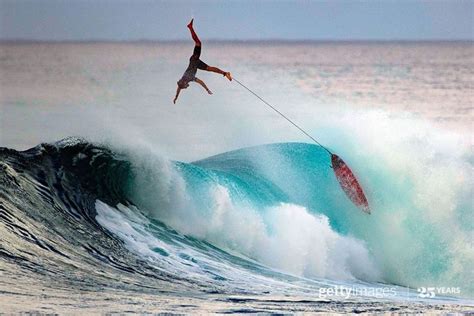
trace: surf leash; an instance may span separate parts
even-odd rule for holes
[[[237,83],[248,91],[256,97],[273,110],[299,130],[305,135],[308,137],[318,145],[324,149],[332,156],[332,152],[320,143],[313,137],[302,128],[290,119],[284,114],[275,107],[266,101],[256,93],[249,88],[245,85],[235,78],[231,78],[237,82]]]
[[[366,213],[370,215],[371,211],[367,199],[355,175],[349,167],[340,157],[333,153],[319,142],[302,128],[285,115],[280,111],[238,80],[233,78],[237,83],[248,91],[281,116],[314,142],[328,152],[331,158],[331,166],[340,185],[347,197],[359,208]]]

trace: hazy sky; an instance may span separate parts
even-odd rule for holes
[[[195,17],[197,30],[203,39],[259,39],[327,40],[376,39],[386,40],[401,39],[415,40],[420,39],[473,39],[474,25],[473,18],[474,0],[442,0],[418,1],[412,0],[350,1],[299,1],[205,0],[201,1],[99,0],[0,0],[0,39],[71,40],[103,39],[118,40],[174,40],[187,39],[189,35],[185,26],[191,17]]]

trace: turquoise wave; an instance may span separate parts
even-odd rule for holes
[[[443,214],[443,209],[435,205],[427,210],[426,204],[419,201],[424,182],[411,174],[401,174],[379,161],[366,160],[367,165],[356,156],[343,157],[353,168],[366,192],[373,214],[369,215],[363,213],[352,204],[341,189],[330,166],[330,158],[327,152],[319,146],[302,143],[282,143],[247,148],[221,154],[191,163],[174,162],[166,168],[138,159],[135,163],[136,178],[131,193],[136,203],[164,222],[185,232],[212,241],[237,239],[224,245],[234,251],[261,260],[265,257],[264,264],[281,268],[279,255],[275,254],[269,258],[259,254],[267,251],[264,247],[250,250],[241,245],[255,241],[226,236],[226,228],[212,231],[204,226],[213,224],[219,203],[227,203],[227,208],[232,208],[232,221],[226,223],[227,229],[235,234],[253,234],[245,229],[232,227],[241,211],[249,226],[264,229],[268,237],[281,232],[281,227],[275,230],[274,224],[275,208],[284,205],[299,207],[316,218],[327,220],[329,229],[342,238],[353,238],[356,242],[331,243],[327,234],[321,232],[320,240],[326,240],[314,248],[323,247],[325,252],[335,254],[329,262],[306,266],[302,275],[335,278],[350,276],[368,281],[376,280],[389,283],[414,287],[441,285],[445,287],[460,287],[465,295],[472,293],[474,281],[467,267],[472,265],[473,256],[468,244],[473,225],[467,225],[465,219],[469,212],[469,190],[464,188],[454,192],[456,204],[448,214]],[[328,267],[320,268],[338,258],[346,262],[335,268],[337,273],[328,273]],[[301,239],[296,229],[294,237],[290,234],[280,238],[294,238],[296,243],[306,244],[309,240]],[[253,225],[250,218],[262,221],[262,225]],[[215,196],[216,190],[224,194],[225,198]],[[248,216],[249,212],[258,216]]]
[[[347,151],[341,156],[353,169],[365,190],[373,213],[365,214],[351,203],[340,187],[331,168],[329,155],[320,147],[302,143],[273,144],[241,149],[190,163],[171,161],[149,152],[99,146],[77,139],[68,139],[54,144],[43,144],[24,152],[0,148],[0,208],[5,235],[3,259],[25,268],[33,279],[43,274],[49,279],[58,263],[62,268],[53,276],[66,282],[82,283],[80,275],[75,276],[69,262],[87,265],[87,270],[98,283],[108,277],[98,272],[104,269],[117,280],[126,275],[135,284],[153,284],[151,277],[163,280],[162,286],[171,290],[178,279],[182,290],[243,292],[249,289],[258,294],[277,287],[283,293],[297,284],[303,292],[309,278],[313,286],[339,284],[380,286],[379,282],[412,287],[459,288],[453,295],[472,296],[472,267],[474,255],[470,245],[472,233],[472,189],[465,169],[472,165],[468,156],[413,155],[414,159],[399,161],[379,155],[363,156]],[[404,298],[405,288],[399,288],[396,296]]]

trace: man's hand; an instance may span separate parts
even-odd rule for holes
[[[182,89],[178,86],[176,93],[176,95],[173,101],[174,105],[175,104],[177,99],[178,99],[179,94],[181,90]]]

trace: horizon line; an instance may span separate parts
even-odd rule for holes
[[[274,44],[283,43],[350,43],[444,43],[474,43],[474,39],[208,39],[204,42],[213,43],[276,43]],[[113,39],[60,39],[36,39],[9,38],[5,39],[0,39],[0,43],[23,44],[38,44],[42,43],[46,44],[63,43],[76,43],[80,44],[93,43],[134,43],[138,44],[155,43],[171,44],[176,43],[185,43],[191,41],[188,39],[129,39],[125,40]]]

